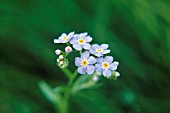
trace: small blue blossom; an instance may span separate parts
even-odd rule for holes
[[[104,73],[102,74],[107,77],[111,76],[112,72],[110,71],[115,71],[116,70],[118,65],[119,65],[119,63],[115,61],[114,63],[113,61],[113,57],[111,56],[106,56],[105,58],[99,57],[101,58],[97,58],[97,64],[95,65],[97,73],[98,72]]]
[[[108,44],[101,44],[100,46],[97,44],[93,44],[90,49],[89,51],[90,53],[95,55],[95,56],[99,57],[103,56],[103,54],[111,53],[109,52],[111,51],[106,48],[108,48]]]
[[[78,66],[78,73],[82,74],[86,74],[86,73],[90,75],[91,74],[95,71],[95,66],[91,65],[96,63],[96,59],[92,56],[88,56],[90,55],[88,51],[86,51],[82,53],[81,56],[82,57],[76,57],[75,60],[75,65]]]
[[[74,35],[74,36],[70,41],[71,44],[73,44],[73,46],[76,50],[80,50],[79,51],[83,49],[83,48],[87,50],[90,49],[91,45],[88,43],[92,41],[92,38],[89,36],[86,35],[89,33],[80,33],[82,34],[78,34]]]
[[[69,42],[72,37],[74,36],[74,32],[69,33],[68,35],[64,33],[57,39],[54,39],[54,43],[65,43]]]

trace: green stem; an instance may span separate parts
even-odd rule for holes
[[[78,73],[76,69],[75,72],[74,72],[72,77],[70,79],[67,86],[70,87],[72,84]]]
[[[63,98],[62,98],[58,107],[58,109],[59,113],[69,113],[69,101],[70,95],[71,91],[70,93],[71,87],[72,85],[74,80],[76,77],[78,73],[77,74],[77,70],[75,70],[75,73],[74,71],[73,76],[71,76],[67,85],[67,88],[66,86],[64,93],[63,91],[64,95],[63,93]]]
[[[60,102],[59,113],[69,113],[69,102],[70,92],[69,91],[65,91],[64,93],[64,97],[63,98]],[[58,112],[57,111],[57,113],[58,113]]]
[[[82,54],[82,50],[80,50],[80,56]]]
[[[67,46],[70,46],[70,43],[66,43]]]

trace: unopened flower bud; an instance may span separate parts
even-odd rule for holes
[[[63,63],[63,61],[60,61],[59,64],[62,65]]]
[[[115,74],[116,77],[119,77],[120,75],[119,71],[118,73],[117,71]]]
[[[62,54],[61,53],[61,50],[57,49],[56,51],[55,49],[55,53],[58,55]]]
[[[98,80],[98,76],[93,76],[93,80],[96,81]]]
[[[62,59],[64,60],[60,61],[58,65],[62,68],[67,68],[69,64],[68,60],[66,59]]]
[[[64,58],[63,55],[60,55],[59,58],[61,60]]]
[[[68,53],[72,51],[72,48],[69,46],[68,45],[65,49],[66,52]]]
[[[60,59],[57,59],[58,64],[60,61]]]

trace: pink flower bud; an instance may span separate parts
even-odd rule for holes
[[[98,76],[94,76],[93,79],[95,81],[99,80],[98,79]]]
[[[58,55],[60,55],[61,51],[62,50],[57,49],[56,51],[55,49],[55,53]]]
[[[68,53],[72,51],[72,48],[69,46],[68,45],[65,49],[66,52]]]

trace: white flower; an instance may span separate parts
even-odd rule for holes
[[[65,49],[66,52],[68,53],[72,51],[72,48],[69,46],[68,45]]]
[[[62,54],[61,53],[61,50],[57,49],[56,51],[55,49],[55,53],[58,55]]]
[[[65,43],[69,42],[72,37],[73,37],[74,33],[75,32],[72,32],[68,34],[68,35],[64,33],[57,39],[54,39],[54,43]]]

